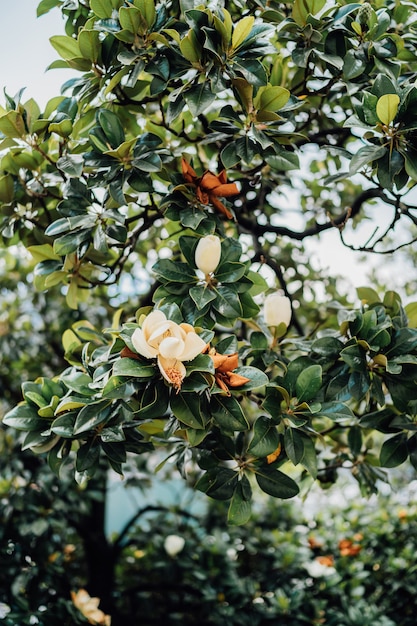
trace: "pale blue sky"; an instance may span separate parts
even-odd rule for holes
[[[0,103],[4,103],[3,88],[9,95],[14,96],[20,88],[26,87],[23,102],[32,97],[42,106],[45,102],[52,97],[59,94],[60,86],[74,74],[69,70],[52,70],[45,72],[48,65],[59,57],[49,42],[49,37],[58,34],[64,34],[64,23],[60,9],[55,9],[37,19],[36,14],[38,0],[15,0],[7,2],[7,8],[2,6],[2,13],[0,23]]]

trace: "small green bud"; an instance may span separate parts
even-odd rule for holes
[[[373,11],[372,7],[368,2],[364,2],[360,8],[359,8],[357,16],[357,20],[362,27],[363,30],[367,30],[369,27],[369,23],[372,15],[372,11]]]

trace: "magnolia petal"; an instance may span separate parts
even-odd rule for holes
[[[220,200],[214,195],[210,195],[210,201],[213,206],[228,219],[230,220],[234,219],[232,214]]]
[[[238,366],[238,354],[237,352],[229,355],[223,355],[227,358],[219,368],[219,371],[224,372],[230,372],[237,368]]]
[[[224,379],[225,378],[225,374],[216,374],[215,377],[216,382],[219,387],[225,392],[227,396],[231,397],[231,394],[226,383]]]
[[[225,184],[227,181],[227,175],[226,170],[223,170],[219,173],[218,178],[218,179],[221,184]]]
[[[228,375],[228,385],[231,387],[238,387],[250,382],[250,379],[233,372],[229,372]]]
[[[157,361],[159,369],[163,377],[178,390],[181,388],[182,382],[186,374],[186,369],[182,362],[176,359],[167,359],[161,356],[159,356]]]
[[[221,184],[218,177],[214,174],[208,171],[203,174],[203,175],[199,184],[199,187],[204,190],[209,191],[213,190]]]
[[[202,353],[206,346],[206,342],[194,332],[189,332],[186,336],[184,344],[184,350],[180,358],[182,362],[183,361],[188,361],[194,359],[197,355]]]
[[[227,197],[239,194],[239,190],[236,184],[237,183],[228,183],[224,184],[221,184],[211,191],[212,194],[216,196]]]
[[[209,353],[209,355],[211,358],[213,362],[215,370],[222,371],[222,366],[227,360],[227,355],[216,353],[213,354]]]
[[[164,338],[159,345],[159,354],[164,358],[168,358],[181,359],[185,346],[184,341],[176,337],[169,336]]]
[[[148,343],[153,347],[157,348],[160,344],[163,339],[167,337],[175,337],[181,340],[184,340],[186,335],[185,331],[177,324],[171,320],[167,320],[159,324],[154,328],[152,334],[148,338]]]
[[[181,161],[182,171],[183,175],[187,183],[188,182],[193,182],[198,178],[196,173],[195,171],[183,157]]]
[[[153,331],[154,327],[167,320],[166,315],[162,311],[158,310],[154,310],[148,315],[146,317],[142,325],[142,330],[147,338]]]
[[[131,339],[133,345],[136,351],[140,354],[146,358],[155,358],[159,350],[149,345],[145,338],[143,330],[138,328],[133,333]]]
[[[184,322],[180,324],[179,323],[180,328],[184,330],[186,332],[184,333],[195,332],[194,329],[194,328],[191,324]]]
[[[210,199],[208,193],[203,191],[198,187],[197,186],[196,194],[199,201],[203,204],[208,204]]]

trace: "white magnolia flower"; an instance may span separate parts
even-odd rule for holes
[[[195,261],[197,268],[203,272],[206,276],[215,271],[219,263],[221,255],[221,243],[219,238],[215,235],[209,235],[200,239],[196,247],[195,254]]]
[[[291,303],[290,299],[277,293],[273,293],[268,295],[265,299],[264,306],[264,320],[269,327],[277,327],[282,323],[288,327],[290,323],[292,314]]]
[[[71,595],[72,601],[75,606],[86,618],[90,624],[104,626],[111,626],[111,616],[106,614],[98,608],[100,601],[100,599],[96,597],[91,597],[85,589],[81,589],[76,592],[71,591]]]
[[[192,326],[186,323],[179,324],[167,319],[164,313],[159,310],[155,310],[146,317],[141,328],[136,329],[132,336],[132,343],[136,351],[146,358],[156,358],[161,373],[168,382],[179,390],[186,373],[183,362],[193,360],[206,347],[206,343],[197,334]]]
[[[168,535],[164,542],[164,547],[166,551],[169,556],[174,557],[184,549],[185,541],[183,537],[176,535]]]

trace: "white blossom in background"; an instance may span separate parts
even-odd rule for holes
[[[164,546],[165,550],[169,556],[174,557],[182,551],[185,545],[185,541],[183,537],[177,535],[171,534],[166,537],[164,542]]]
[[[287,328],[289,325],[291,320],[292,314],[291,302],[289,298],[278,293],[273,293],[266,296],[264,304],[264,309],[263,313],[265,322],[269,327],[276,327],[283,323]]]

